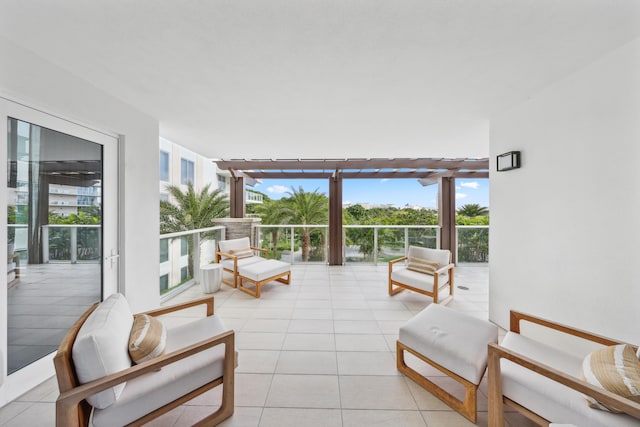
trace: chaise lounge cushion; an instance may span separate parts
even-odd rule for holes
[[[172,364],[166,365],[160,370],[143,375],[127,382],[123,392],[115,403],[105,409],[94,409],[93,416],[93,427],[125,425],[151,412],[223,375],[224,345],[218,345]],[[168,330],[166,354],[212,337],[228,330],[218,316],[210,316]]]
[[[503,359],[501,365],[503,392],[504,396],[524,406],[548,420],[557,423],[568,423],[583,427],[608,427],[612,426],[623,427],[640,426],[640,420],[634,418],[624,414],[615,414],[590,408],[586,405],[582,394],[523,367]],[[573,376],[579,379],[583,358],[566,353],[513,332],[508,332],[502,342],[502,346]]]
[[[128,304],[124,296],[120,294],[113,294],[100,304],[84,323],[77,336],[72,351],[72,357],[80,383],[86,383],[128,368],[132,366],[128,351],[128,342],[133,322],[133,317]],[[94,407],[104,409],[117,400],[125,387],[125,383],[91,396],[86,400]]]

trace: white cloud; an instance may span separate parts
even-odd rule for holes
[[[388,181],[390,179],[386,178],[383,178],[385,179],[381,179],[380,182],[383,183]]]
[[[267,192],[275,194],[282,194],[288,192],[290,189],[288,187],[280,185],[275,185],[267,188]]]
[[[456,199],[462,199],[467,197],[467,194],[460,193],[456,193]]]
[[[473,182],[464,182],[460,184],[463,188],[464,187],[475,189],[478,189],[479,187],[479,183],[475,181],[471,181]]]
[[[457,190],[461,190],[463,188],[459,186],[455,186],[456,191]]]

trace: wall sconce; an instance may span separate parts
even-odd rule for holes
[[[497,156],[497,171],[506,171],[515,169],[520,168],[521,164],[520,163],[520,151],[512,151]]]

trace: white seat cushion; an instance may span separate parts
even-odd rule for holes
[[[487,364],[487,347],[489,343],[497,343],[498,327],[489,322],[436,304],[431,304],[415,316],[399,329],[399,341],[427,358],[462,377],[474,384],[479,384]]]
[[[219,345],[172,364],[164,366],[161,370],[149,373],[135,379],[128,381],[119,399],[106,409],[94,409],[93,416],[93,426],[98,427],[108,427],[125,425],[158,408],[223,375],[224,345]],[[228,330],[217,316],[210,316],[168,330],[166,352],[169,353],[214,336]]]
[[[433,275],[431,275],[410,270],[405,267],[397,267],[393,269],[391,276],[391,280],[419,289],[431,292],[433,291],[434,281],[435,280]],[[449,275],[448,272],[443,274],[438,274],[438,288],[443,287],[449,283]]]
[[[72,356],[78,378],[81,383],[86,383],[131,367],[132,363],[128,351],[129,337],[133,323],[133,317],[128,304],[124,296],[120,294],[113,294],[100,304],[86,320],[77,335],[72,350]],[[93,406],[99,408],[106,408],[118,399],[124,388],[123,383],[89,397],[87,401]]]
[[[290,264],[276,260],[264,260],[258,263],[253,263],[239,267],[239,273],[241,276],[257,282],[261,281],[280,274],[283,274],[290,271]]]
[[[244,238],[233,239],[221,241],[219,243],[219,250],[224,253],[231,254],[231,250],[239,250],[251,247],[249,237],[242,237]],[[225,257],[222,258],[225,259]]]
[[[552,422],[574,424],[581,427],[607,427],[614,426],[621,427],[640,426],[640,420],[623,414],[614,414],[591,408],[587,404],[583,395],[567,387],[504,359],[500,361],[503,386],[503,394],[507,397]],[[578,378],[581,370],[583,359],[515,333],[508,332],[500,345],[512,350]]]

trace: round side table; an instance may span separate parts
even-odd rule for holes
[[[220,289],[221,285],[222,273],[222,264],[208,264],[200,267],[201,271],[202,284],[204,289],[204,293],[211,293],[216,292]]]

